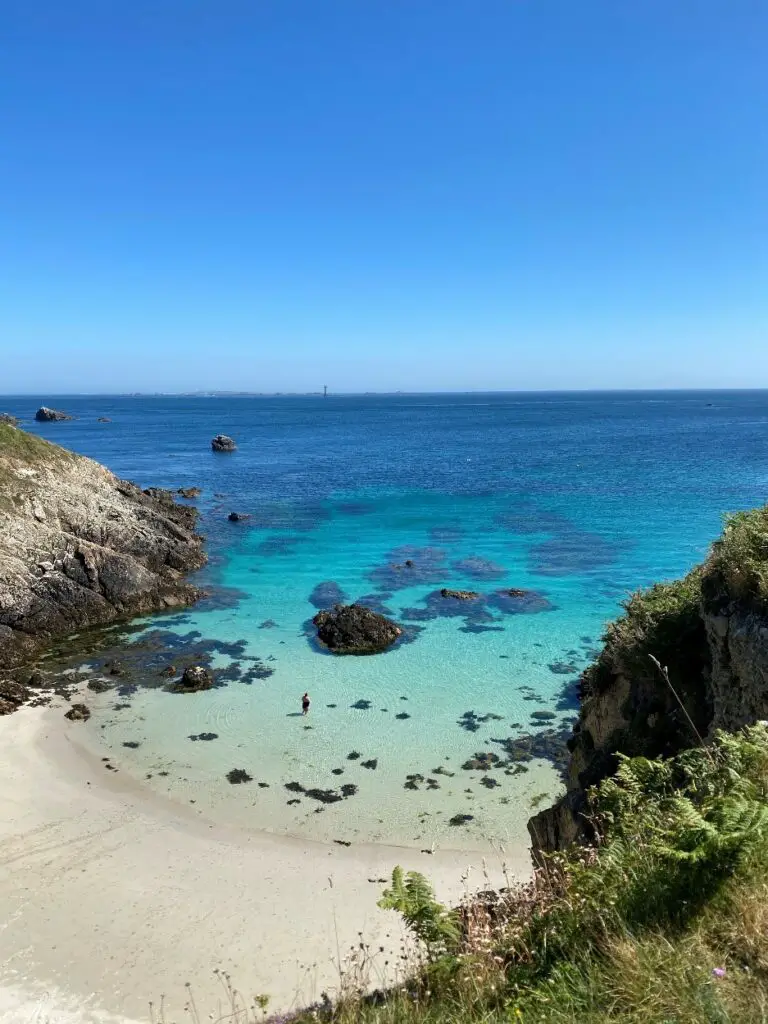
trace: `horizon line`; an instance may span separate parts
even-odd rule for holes
[[[423,390],[409,391],[399,390],[377,391],[328,391],[326,395],[321,391],[232,391],[225,389],[181,391],[104,391],[58,392],[29,391],[0,394],[0,399],[25,399],[47,394],[55,398],[185,398],[217,397],[236,398],[347,398],[413,396],[458,395],[597,394],[641,394],[678,393],[705,394],[756,393],[768,391],[768,385],[760,387],[669,387],[647,388],[557,388],[441,390],[435,391]]]

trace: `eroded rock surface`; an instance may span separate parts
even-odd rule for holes
[[[9,425],[0,424],[0,670],[21,665],[41,652],[51,640],[77,630],[160,609],[189,604],[201,595],[197,588],[184,580],[184,574],[205,564],[202,539],[195,532],[196,509],[179,506],[169,492],[153,489],[142,491],[137,485],[121,480],[99,464]]]
[[[382,652],[392,646],[402,633],[402,628],[386,617],[362,605],[337,605],[331,609],[319,611],[312,620],[317,629],[318,639],[331,651],[338,654],[370,654]]]

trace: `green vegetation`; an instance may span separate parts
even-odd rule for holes
[[[689,749],[666,761],[622,757],[616,777],[603,781],[591,795],[599,844],[551,857],[528,886],[462,907],[458,918],[439,904],[423,877],[396,872],[382,905],[397,908],[425,952],[408,982],[374,998],[364,996],[364,981],[335,1007],[323,1006],[289,1019],[299,1022],[322,1020],[345,1024],[490,1024],[543,1021],[573,1024],[749,1024],[768,1021],[768,728],[759,724],[736,735],[718,734],[710,746]]]
[[[35,435],[0,421],[0,507],[12,507],[13,501],[30,489],[28,481],[18,470],[54,467],[78,458],[70,452]]]
[[[604,648],[596,661],[584,674],[584,693],[602,692],[610,682],[618,666],[624,674],[647,676],[654,671],[648,658],[651,653],[668,668],[673,685],[700,678],[702,669],[702,655],[706,648],[706,639],[700,612],[702,569],[698,567],[681,580],[657,584],[646,590],[634,593],[624,604],[624,614],[609,624],[603,636]]]
[[[725,598],[755,605],[762,610],[768,608],[768,505],[754,510],[736,513],[727,517],[722,537],[714,543],[709,557],[705,565],[705,595],[710,598]]]

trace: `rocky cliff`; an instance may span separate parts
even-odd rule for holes
[[[123,617],[190,603],[199,596],[199,590],[184,580],[184,574],[205,564],[202,540],[195,532],[196,510],[177,504],[169,493],[155,489],[143,491],[135,484],[120,480],[102,466],[5,423],[0,423],[0,668],[13,668],[37,655],[51,639],[85,627],[103,624]]]
[[[676,583],[660,584],[632,596],[625,606],[625,614],[607,627],[600,656],[581,678],[581,713],[569,743],[571,754],[565,798],[529,820],[529,829],[535,849],[556,850],[589,833],[589,787],[615,771],[618,753],[650,757],[667,756],[706,740],[717,729],[733,730],[768,716],[768,506],[728,518],[722,538],[715,543],[706,562]]]

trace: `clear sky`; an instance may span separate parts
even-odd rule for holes
[[[768,387],[768,5],[762,0],[136,0],[0,0],[0,393],[212,389],[255,390],[431,390],[628,387]]]

